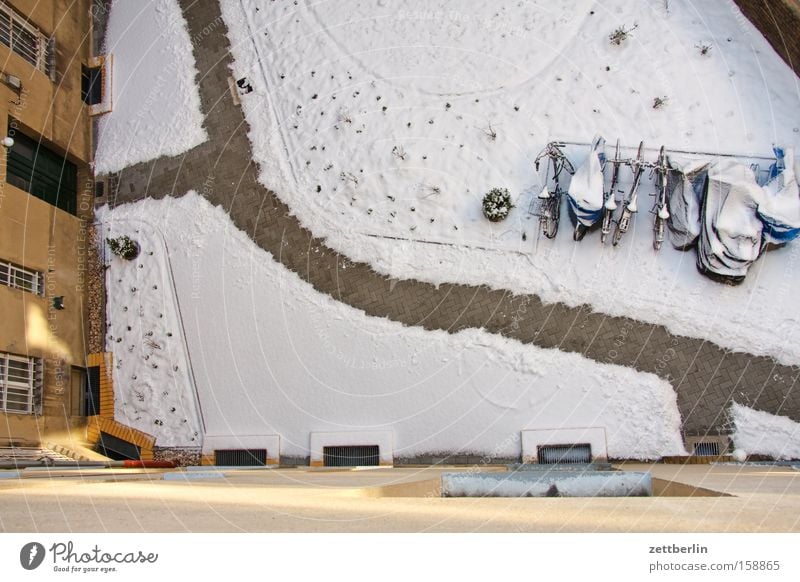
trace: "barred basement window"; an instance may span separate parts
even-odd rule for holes
[[[8,262],[0,262],[0,285],[4,285],[10,287],[30,292],[39,295],[44,295],[43,274],[39,272],[30,270],[24,268]]]
[[[41,410],[43,375],[42,359],[16,355],[0,352],[0,411],[11,413],[28,414],[39,414]]]
[[[53,80],[55,67],[54,50],[54,40],[49,38],[29,22],[27,18],[19,14],[4,1],[0,1],[0,42],[5,45],[32,65],[47,75]]]
[[[720,456],[720,443],[712,441],[710,442],[696,442],[694,445],[694,455],[699,456]]]

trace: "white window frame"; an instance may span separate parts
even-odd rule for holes
[[[33,293],[40,296],[44,296],[44,288],[43,273],[25,268],[6,261],[0,261],[0,284],[9,287]],[[20,280],[24,281],[30,279],[30,285],[20,284]]]
[[[43,388],[43,359],[16,355],[0,352],[0,412],[12,414],[40,414]],[[9,362],[16,362],[17,379],[9,379]],[[10,389],[14,398],[14,407],[9,410],[9,393]],[[25,372],[25,377],[19,376],[21,371]],[[27,369],[21,368],[18,364],[24,364]]]
[[[0,35],[0,43],[9,47],[12,51],[53,80],[54,80],[55,66],[54,58],[55,54],[55,42],[53,38],[46,35],[25,17],[19,13],[4,1],[0,0],[0,14],[8,23],[8,29],[2,31],[4,35]],[[23,31],[35,38],[35,46],[33,47],[26,43],[16,42],[14,32],[15,28]],[[8,43],[2,37],[7,36]]]

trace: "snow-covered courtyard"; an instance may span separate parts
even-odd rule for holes
[[[238,92],[261,182],[285,202],[298,221],[337,252],[395,278],[482,285],[665,326],[675,334],[708,340],[723,348],[771,357],[785,365],[800,365],[797,243],[758,258],[740,287],[719,285],[696,272],[694,251],[652,250],[652,175],[644,176],[639,213],[619,246],[601,245],[596,231],[576,244],[564,208],[560,233],[553,241],[541,236],[533,204],[545,178],[532,161],[548,142],[560,139],[576,167],[585,160],[593,134],[621,141],[626,157],[644,140],[646,158],[653,162],[662,144],[679,159],[731,154],[766,171],[773,145],[800,145],[798,79],[730,0],[650,2],[572,0],[519,2],[346,0],[339,2],[233,0],[220,2],[234,61],[232,75],[254,90]],[[108,349],[113,352],[117,420],[157,437],[157,446],[197,447],[210,442],[251,447],[264,442],[284,456],[308,457],[314,437],[323,433],[384,435],[396,457],[453,452],[517,458],[523,451],[521,430],[602,429],[609,456],[644,459],[685,453],[674,388],[654,375],[498,337],[477,328],[450,335],[375,318],[317,291],[238,230],[224,210],[193,191],[181,197],[137,202],[97,212],[106,236],[130,235],[143,250],[133,262],[108,255]],[[141,9],[119,0],[113,6],[106,43],[118,63],[116,108],[99,125],[97,171],[113,171],[149,159],[186,152],[205,139],[190,38],[175,0],[158,0]],[[798,424],[734,403],[735,444],[741,452],[797,456]],[[493,224],[483,216],[480,200],[491,188],[508,188],[514,205],[507,219]],[[159,72],[158,57],[167,54],[180,59],[173,76]],[[134,58],[138,26],[151,47],[138,63]],[[164,87],[157,104],[141,91],[155,85]],[[630,185],[630,171],[622,169],[621,188]]]
[[[393,431],[395,455],[404,457],[446,451],[509,457],[520,455],[520,430],[599,427],[605,430],[609,454],[615,457],[650,458],[683,452],[674,390],[666,381],[624,367],[597,363],[577,355],[527,346],[474,329],[453,335],[417,329],[363,314],[320,293],[286,269],[234,227],[225,212],[193,192],[179,199],[149,200],[102,212],[101,219],[115,237],[126,234],[140,242],[143,252],[132,262],[111,256],[107,284],[118,291],[109,295],[111,326],[109,344],[119,365],[114,371],[120,421],[154,435],[166,446],[197,446],[192,421],[196,416],[179,333],[180,326],[168,274],[172,269],[207,434],[212,437],[280,437],[281,455],[307,456],[310,432]],[[161,355],[172,355],[171,366],[162,365]]]
[[[155,0],[144,2],[133,0],[115,0],[108,19],[104,51],[113,57],[112,92],[114,111],[99,118],[95,159],[96,174],[116,172],[128,166],[163,156],[173,156],[184,153],[207,139],[200,107],[199,93],[195,82],[196,70],[190,40],[180,8],[175,0]]]
[[[242,0],[221,3],[235,58],[234,76],[247,78],[255,90],[241,98],[263,184],[279,193],[302,223],[342,253],[394,277],[488,285],[574,305],[589,304],[599,311],[665,325],[675,333],[708,339],[727,348],[771,356],[786,364],[800,364],[800,342],[794,341],[800,310],[790,290],[797,282],[797,248],[792,246],[762,256],[739,289],[724,288],[696,273],[694,251],[680,253],[666,244],[658,255],[652,250],[652,178],[644,176],[640,214],[620,247],[601,246],[596,232],[579,244],[572,242],[568,220],[555,241],[541,238],[530,205],[541,188],[544,171],[534,169],[533,160],[548,141],[556,139],[587,143],[599,132],[612,144],[619,138],[628,157],[643,139],[650,162],[663,144],[669,149],[769,157],[773,144],[800,145],[800,96],[795,75],[730,0],[700,3],[688,1],[644,2],[570,0],[561,2],[402,2],[367,1],[276,3]],[[481,213],[481,198],[491,187],[509,188],[515,205],[507,220],[492,224]],[[569,153],[577,167],[589,149],[575,146]],[[609,39],[620,27],[628,33],[618,45]],[[623,188],[630,180],[630,171],[622,169]]]

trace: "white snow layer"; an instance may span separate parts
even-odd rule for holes
[[[197,75],[191,42],[183,16],[176,0],[113,0],[107,26],[104,53],[113,55],[112,88],[113,111],[100,117],[95,158],[95,170],[97,174],[116,172],[128,166],[160,157],[180,155],[207,140],[199,93],[195,81]]]
[[[152,368],[142,355],[155,353],[137,344],[144,339],[138,330],[156,331],[150,339],[169,347],[177,340],[163,333],[178,328],[169,300],[154,297],[152,305],[146,304],[140,321],[131,316],[131,308],[156,284],[163,290],[163,246],[156,245],[149,233],[161,231],[168,247],[207,435],[281,435],[281,455],[308,455],[310,432],[393,430],[395,457],[442,451],[519,456],[521,429],[605,427],[611,457],[649,458],[684,453],[675,393],[669,384],[655,376],[614,365],[597,363],[575,354],[537,348],[474,329],[451,335],[441,331],[428,331],[373,317],[320,293],[276,261],[233,226],[227,214],[193,192],[179,199],[148,200],[103,211],[101,220],[116,233],[143,239],[142,269],[113,259],[108,308],[114,336],[123,336],[123,342],[109,341],[109,347],[125,369],[115,372],[117,397],[136,409],[144,424],[132,423],[130,412],[116,410],[135,426],[161,438],[181,435],[186,445],[195,444],[181,425],[189,412],[168,414],[157,390],[138,403],[134,398],[143,377],[157,387],[179,383],[169,364]],[[175,364],[182,370],[185,363],[178,349],[158,351]],[[172,425],[152,426],[154,417]],[[133,320],[132,332],[120,327]]]
[[[304,225],[338,251],[393,277],[490,285],[573,305],[588,303],[601,312],[662,324],[675,333],[708,339],[724,347],[774,357],[786,364],[800,364],[800,306],[791,290],[797,285],[798,244],[762,256],[737,289],[710,282],[695,271],[695,251],[683,253],[666,246],[656,255],[652,249],[651,179],[644,175],[639,212],[619,247],[600,246],[597,232],[574,244],[564,207],[560,235],[553,242],[538,237],[537,219],[528,212],[545,175],[533,169],[532,160],[549,139],[570,139],[586,143],[599,131],[612,145],[618,136],[630,157],[641,139],[652,162],[660,145],[688,150],[770,155],[772,142],[788,146],[800,144],[798,79],[730,0],[711,2],[672,0],[667,13],[662,2],[567,0],[553,2],[409,0],[401,5],[383,1],[272,3],[244,0],[220,3],[235,57],[234,75],[248,77],[255,91],[241,97],[262,182],[281,196]],[[516,206],[507,220],[493,225],[481,216],[481,196],[494,186],[510,189]],[[622,26],[631,32],[618,46],[608,36]],[[585,154],[572,149],[573,162],[578,165]],[[622,169],[621,179],[630,181],[629,170]],[[655,109],[655,97],[668,98]]]
[[[738,403],[734,403],[731,410],[734,424],[734,431],[732,435],[735,448],[748,454],[759,454],[768,455],[778,459],[800,459],[800,424],[786,417],[774,415],[763,411],[757,411]]]
[[[201,446],[202,432],[191,375],[190,364],[184,341],[164,238],[161,233],[147,222],[136,219],[122,219],[105,207],[97,212],[97,218],[103,225],[103,238],[115,238],[125,234],[140,244],[140,255],[134,260],[124,260],[108,252],[106,278],[108,321],[107,349],[113,353],[113,380],[115,395],[115,418],[122,423],[157,437],[157,446]]]
[[[520,471],[515,473],[498,473],[494,474],[476,473],[446,473],[441,476],[443,495],[449,497],[552,497],[557,489],[557,497],[603,497],[652,496],[652,480],[649,473],[633,472],[588,471],[577,474],[569,472],[551,471],[544,474],[533,472]]]

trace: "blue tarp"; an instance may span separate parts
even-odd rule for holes
[[[585,163],[577,169],[571,181],[567,194],[567,198],[571,210],[579,222],[585,226],[590,227],[602,219],[604,211],[604,186],[603,165],[605,161],[605,139],[598,135],[594,138],[591,150]]]
[[[776,157],[776,162],[770,167],[769,178],[763,189],[764,197],[757,210],[757,214],[763,225],[763,235],[765,243],[784,244],[800,236],[800,193],[794,167],[794,152],[791,148],[785,151],[777,146],[774,150]]]

